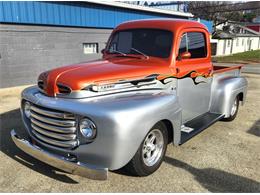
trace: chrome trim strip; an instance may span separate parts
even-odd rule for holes
[[[38,126],[39,127],[44,128],[44,129],[58,133],[65,133],[63,134],[71,133],[75,133],[76,131],[76,127],[59,127],[43,123],[42,122],[37,120],[33,118],[31,118],[31,123],[32,123]]]
[[[73,114],[58,112],[50,111],[43,109],[37,108],[39,107],[31,106],[31,110],[32,110],[37,113],[40,114],[51,117],[65,119],[75,119],[75,116],[74,118]]]
[[[61,156],[52,154],[46,151],[45,151],[39,147],[34,145],[28,141],[23,139],[19,138],[16,133],[14,129],[11,132],[12,141],[13,140],[17,147],[24,151],[24,152],[37,159],[45,163],[62,170],[67,172],[70,173],[84,177],[91,179],[100,180],[106,180],[108,176],[108,169],[106,168],[99,168],[79,162],[71,162],[67,159]]]
[[[72,127],[76,125],[76,122],[71,120],[57,120],[49,118],[46,118],[39,115],[36,112],[32,111],[31,112],[31,116],[36,119],[44,122],[48,124],[50,124],[59,126],[68,127]]]
[[[131,92],[140,92],[146,90],[158,90],[162,91],[163,90],[167,91],[171,89],[175,89],[177,84],[177,79],[175,78],[167,78],[167,83],[163,83],[163,81],[156,80],[152,80],[153,79],[151,78],[147,78],[147,80],[151,79],[151,81],[147,82],[141,82],[140,78],[138,81],[138,85],[134,85],[130,87],[111,90],[105,91],[101,91],[97,92],[88,89],[93,85],[86,86],[86,87],[79,91],[73,91],[69,94],[57,94],[57,97],[66,98],[72,98],[76,99],[81,98],[88,98],[99,97],[107,95],[117,94]],[[125,82],[121,84],[127,83],[127,81],[123,81],[121,82]],[[115,84],[116,83],[111,83],[107,85]],[[135,80],[131,80],[132,83]]]
[[[59,134],[47,131],[33,124],[31,124],[31,126],[33,129],[39,133],[47,136],[53,138],[60,140],[67,141],[71,140],[75,140],[76,138],[76,134]]]
[[[39,139],[49,144],[50,144],[61,147],[66,148],[72,148],[78,145],[78,142],[76,141],[58,141],[57,139],[57,141],[50,138],[50,139],[45,136],[43,136],[35,131],[36,130],[32,129],[31,132]]]

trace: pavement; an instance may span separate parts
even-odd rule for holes
[[[10,138],[10,131],[14,128],[22,132],[25,130],[21,121],[19,110],[20,93],[23,87],[13,88],[6,90],[0,90],[0,185],[0,192],[260,192],[260,81],[260,75],[254,74],[242,74],[248,79],[249,83],[247,98],[245,105],[241,106],[237,118],[232,122],[218,122],[187,142],[181,146],[176,146],[168,145],[166,156],[162,165],[155,173],[147,177],[133,177],[122,171],[110,171],[108,180],[104,181],[99,181],[91,180],[62,172],[39,161],[29,156],[17,148]]]
[[[236,63],[213,63],[214,65],[223,66],[232,66],[243,65],[242,70],[243,73],[249,73],[256,74],[260,74],[260,63],[243,64]]]

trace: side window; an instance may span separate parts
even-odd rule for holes
[[[200,32],[187,32],[189,33],[185,33],[182,37],[179,50],[179,54],[180,54],[186,51],[190,52],[191,56],[190,60],[191,59],[198,58],[203,58],[207,56],[207,52],[206,41],[204,34]]]

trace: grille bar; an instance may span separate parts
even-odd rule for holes
[[[42,115],[44,115],[50,117],[65,119],[74,119],[76,118],[72,115],[74,114],[59,112],[55,112],[47,110],[45,110],[38,108],[34,106],[31,106],[31,110],[33,110],[33,111]]]
[[[44,129],[58,133],[75,133],[76,131],[76,127],[59,127],[52,125],[47,124],[39,121],[33,118],[31,118],[31,122],[39,127],[44,128]]]
[[[69,148],[77,146],[77,141],[59,141],[47,138],[47,137],[42,135],[38,133],[34,130],[32,130],[33,134],[39,139],[43,141],[52,145],[53,145],[65,148]]]
[[[74,140],[76,139],[76,135],[74,134],[59,134],[51,132],[49,132],[33,124],[31,124],[31,127],[36,131],[39,133],[40,133],[47,136],[55,139],[67,141],[70,140]]]
[[[36,119],[43,122],[54,125],[65,127],[71,127],[75,126],[76,122],[72,120],[58,120],[50,118],[49,118],[39,115],[36,113],[32,111],[31,112],[31,116]]]

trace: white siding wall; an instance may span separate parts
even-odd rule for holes
[[[247,51],[260,49],[260,37],[237,37],[233,39],[218,39],[217,42],[216,56],[228,55],[238,53]]]
[[[260,41],[260,37],[255,37],[252,39],[251,46],[251,50],[255,50],[260,48],[259,41]]]
[[[227,43],[224,43],[226,47],[223,51],[223,54],[226,55],[230,55],[231,54],[232,46],[232,39],[223,40]]]
[[[242,37],[238,37],[233,39],[232,51],[233,55],[235,53],[243,52],[246,51],[246,42],[247,38]]]
[[[217,40],[216,56],[223,55],[224,41],[225,40]]]

